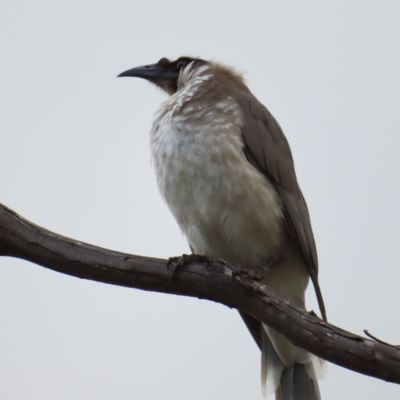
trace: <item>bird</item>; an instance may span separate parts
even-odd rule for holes
[[[135,77],[145,79],[160,88],[169,95],[156,112],[150,134],[150,150],[160,192],[186,238],[193,253],[198,255],[222,258],[233,265],[239,265],[250,270],[266,270],[261,282],[298,307],[305,309],[305,294],[310,278],[313,284],[322,316],[326,321],[326,311],[318,280],[318,258],[308,208],[297,179],[290,146],[279,124],[269,111],[250,91],[241,72],[226,64],[194,57],[184,56],[172,61],[164,57],[156,63],[133,68],[123,72],[117,77]],[[281,334],[247,314],[238,311],[261,351],[261,381],[262,393],[265,398],[275,393],[276,400],[316,400],[321,398],[317,381],[326,375],[326,361],[294,345]]]

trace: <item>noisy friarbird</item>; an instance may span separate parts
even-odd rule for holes
[[[233,68],[216,62],[190,57],[181,57],[174,62],[162,57],[156,64],[134,68],[121,73],[119,77],[138,77],[148,80],[169,94],[156,113],[150,135],[151,151],[160,191],[185,236],[193,252],[200,255],[222,258],[232,264],[251,269],[269,267],[261,281],[298,307],[305,308],[305,293],[310,277],[313,283],[323,318],[326,320],[325,308],[318,282],[318,259],[308,209],[297,180],[291,150],[282,129],[271,114],[248,89],[241,74]],[[279,333],[248,315],[240,313],[261,350],[262,391],[265,398],[274,392],[278,400],[314,400],[320,398],[317,380],[326,374],[326,365],[323,360],[294,345]]]

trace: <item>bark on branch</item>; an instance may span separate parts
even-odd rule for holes
[[[175,294],[211,300],[243,311],[277,330],[295,344],[331,362],[355,371],[394,383],[400,383],[400,347],[387,344],[381,341],[371,340],[351,333],[334,326],[303,310],[298,309],[263,285],[244,274],[235,274],[236,269],[228,264],[217,261],[206,264],[194,263],[177,272],[171,281],[171,273],[167,267],[167,260],[120,253],[80,242],[51,232],[28,221],[0,203],[0,255],[20,258],[59,272],[86,279],[144,290]]]

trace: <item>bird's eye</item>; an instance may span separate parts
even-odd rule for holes
[[[187,63],[184,61],[179,61],[177,65],[177,69],[180,70],[186,67]]]

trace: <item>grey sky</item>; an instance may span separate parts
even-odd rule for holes
[[[163,257],[189,252],[188,246],[158,194],[149,156],[148,135],[154,111],[165,96],[142,80],[115,78],[118,73],[132,67],[186,54],[227,62],[246,72],[249,87],[279,120],[291,144],[300,183],[309,206],[320,259],[320,279],[330,322],[361,335],[364,328],[387,342],[399,343],[400,189],[399,105],[400,101],[399,1],[111,1],[2,1],[0,8],[0,201],[39,225],[83,241],[121,251]],[[77,279],[52,272],[23,261],[0,258],[0,399],[57,399],[261,399],[259,352],[236,312],[216,304],[195,299],[141,292]],[[371,399],[400,399],[400,387],[330,365],[328,376],[320,385],[324,400]],[[309,289],[308,308],[318,310],[313,294]]]

